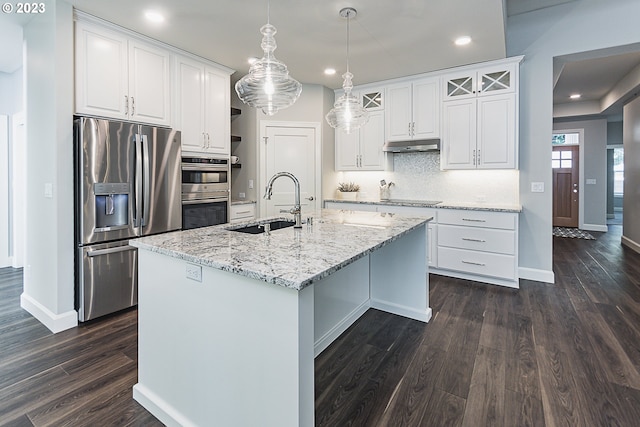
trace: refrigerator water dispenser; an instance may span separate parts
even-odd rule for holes
[[[129,225],[129,196],[130,198],[129,184],[125,183],[100,183],[94,185],[96,222],[95,220],[96,227],[95,231],[107,231],[122,228],[127,228]]]

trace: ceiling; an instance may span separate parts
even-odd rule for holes
[[[270,22],[278,29],[275,55],[289,67],[291,75],[302,83],[319,84],[332,88],[340,88],[346,63],[346,21],[337,14],[342,7],[351,6],[358,11],[350,26],[350,66],[356,85],[506,57],[505,32],[506,15],[514,15],[578,0],[402,0],[373,2],[368,0],[271,0]],[[151,1],[111,0],[67,0],[76,8],[237,70],[232,79],[238,79],[248,72],[247,58],[261,55],[259,29],[267,20],[267,0],[155,0]],[[581,101],[597,100],[640,62],[638,51],[596,58],[568,57],[557,70],[554,103],[566,103],[568,94],[578,92],[582,94]],[[21,66],[22,47],[20,27],[30,17],[0,14],[0,38],[5,42],[0,45],[0,71],[13,72]],[[153,24],[143,18],[144,11],[152,7],[166,16],[165,23]],[[469,35],[474,39],[468,46],[456,47],[452,41],[460,35]],[[322,70],[331,66],[338,71],[334,76],[325,76]]]

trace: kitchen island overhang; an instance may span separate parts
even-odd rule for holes
[[[250,235],[228,230],[229,225],[166,234],[132,241],[139,249],[139,363],[138,383],[134,387],[134,398],[167,425],[313,426],[314,422],[314,358],[371,307],[425,322],[429,320],[426,224],[430,219],[376,213],[323,210],[314,213],[313,225],[304,225],[302,229],[286,228],[259,235]]]

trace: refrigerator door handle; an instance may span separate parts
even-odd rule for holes
[[[143,227],[148,224],[150,207],[150,172],[149,149],[148,140],[147,135],[141,135],[143,147],[143,198],[143,208],[142,225]]]
[[[94,250],[88,251],[87,254],[88,257],[94,257],[99,256],[116,253],[134,250],[138,249],[137,248],[132,246],[127,245],[125,246],[115,247],[111,248]]]
[[[142,178],[143,168],[142,149],[142,145],[139,134],[135,134],[134,140],[135,148],[135,161],[134,182],[135,190],[134,207],[135,211],[134,220],[134,227],[140,227],[142,224],[142,219],[141,215],[142,209],[142,185],[143,187]]]

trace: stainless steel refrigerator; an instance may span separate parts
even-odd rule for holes
[[[76,307],[80,321],[87,321],[137,304],[137,249],[128,244],[131,238],[181,229],[181,163],[180,132],[170,129],[153,127],[132,123],[84,117],[74,118],[75,210],[75,239],[76,243],[75,264]]]

